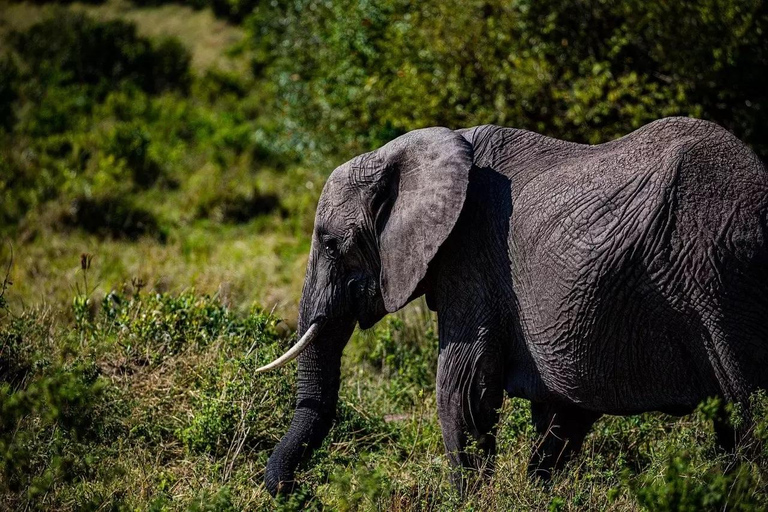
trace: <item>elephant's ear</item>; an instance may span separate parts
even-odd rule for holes
[[[404,306],[426,274],[430,262],[451,232],[460,215],[467,192],[469,174],[473,160],[472,145],[459,134],[447,128],[428,128],[411,132],[394,140],[375,152],[377,162],[384,167],[378,180],[379,198],[375,213],[381,262],[380,284],[386,309],[391,313]]]

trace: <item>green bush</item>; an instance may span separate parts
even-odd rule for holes
[[[118,123],[108,135],[104,149],[109,153],[124,160],[131,175],[129,179],[139,187],[146,188],[154,184],[163,174],[162,167],[150,152],[150,135],[140,122]]]
[[[277,195],[269,193],[262,193],[257,190],[252,190],[249,194],[237,193],[215,196],[201,202],[198,206],[197,216],[210,218],[219,222],[225,222],[242,223],[247,222],[259,216],[273,212],[281,206]]]
[[[138,36],[134,25],[120,20],[98,22],[84,15],[61,9],[56,16],[34,25],[24,32],[15,33],[11,39],[12,46],[24,62],[27,75],[37,78],[38,95],[44,96],[48,87],[57,84],[65,85],[74,83],[98,88],[98,92],[114,89],[122,82],[132,82],[147,92],[154,93],[173,88],[184,90],[188,89],[190,78],[189,65],[190,57],[186,49],[175,40],[163,40],[155,44],[145,38]]]
[[[166,233],[159,224],[155,216],[147,210],[134,204],[131,199],[118,196],[108,196],[99,198],[79,197],[74,199],[67,210],[63,214],[61,219],[65,226],[78,228],[105,238],[126,238],[135,240],[143,236],[151,236],[162,242],[166,239]]]
[[[122,433],[119,417],[115,417],[114,405],[109,403],[110,398],[105,382],[98,377],[98,372],[93,365],[64,366],[49,367],[28,381],[28,385],[17,390],[6,383],[0,383],[0,475],[0,499],[14,493],[20,502],[34,504],[56,486],[70,484],[90,474],[96,461],[91,451],[95,445],[106,445]]]
[[[78,84],[58,85],[52,84],[29,110],[21,121],[20,126],[21,131],[33,137],[42,137],[65,133],[82,127],[93,106],[88,89]]]
[[[765,500],[754,492],[759,483],[760,478],[757,469],[747,464],[741,464],[729,469],[719,466],[715,466],[703,472],[693,464],[688,456],[684,454],[671,456],[668,464],[661,478],[644,477],[632,486],[639,504],[648,510],[689,512],[730,510],[749,511],[761,509],[766,506]]]
[[[138,36],[134,25],[121,21],[100,22],[70,10],[58,9],[54,16],[32,26],[27,31],[10,33],[8,47],[11,55],[0,62],[0,121],[8,134],[0,140],[0,232],[13,232],[31,212],[36,218],[26,229],[37,230],[45,223],[78,226],[102,236],[134,238],[149,235],[162,240],[166,235],[159,226],[155,213],[137,205],[135,192],[157,186],[168,189],[177,185],[161,164],[147,122],[158,116],[150,96],[172,89],[183,95],[190,86],[189,53],[178,41],[167,39],[154,41]],[[59,216],[46,213],[55,198],[58,203],[52,209],[60,212]]]
[[[577,141],[596,143],[620,136],[652,120],[668,115],[694,115],[717,121],[754,146],[763,159],[768,155],[766,72],[768,68],[768,44],[762,35],[768,28],[768,6],[758,0],[709,0],[702,2],[660,2],[630,1],[576,2],[520,0],[516,2],[488,1],[409,2],[402,0],[371,2],[303,0],[289,3],[261,3],[249,21],[258,72],[273,84],[280,103],[308,136],[332,151],[350,154],[375,147],[408,130],[437,124],[455,128],[490,123],[519,127]]]

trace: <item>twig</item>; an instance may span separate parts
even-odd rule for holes
[[[5,293],[9,285],[13,284],[12,283],[9,278],[14,256],[13,245],[9,240],[8,244],[10,248],[10,258],[0,292],[0,308],[7,308],[7,303],[4,298]]]

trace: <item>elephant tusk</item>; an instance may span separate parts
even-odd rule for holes
[[[260,373],[279,368],[285,365],[300,355],[310,344],[317,336],[321,328],[321,323],[312,323],[300,340],[279,358],[270,363],[255,370],[255,373]]]

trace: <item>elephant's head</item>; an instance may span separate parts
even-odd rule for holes
[[[357,322],[363,328],[371,327],[385,315],[399,309],[420,292],[430,262],[455,225],[464,203],[473,156],[472,146],[460,134],[445,128],[429,128],[411,132],[394,140],[376,151],[359,156],[337,168],[328,179],[319,201],[307,270],[299,309],[298,330],[302,338],[289,352],[263,369],[275,368],[298,356],[298,395],[295,414],[289,429],[269,459],[265,480],[271,494],[292,490],[296,467],[302,458],[322,443],[332,424],[338,399],[341,354]]]

